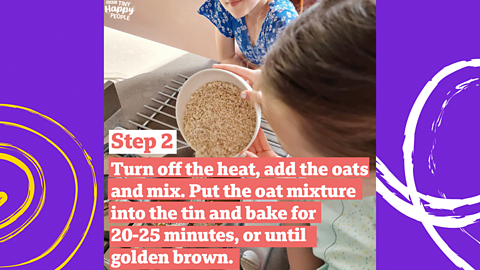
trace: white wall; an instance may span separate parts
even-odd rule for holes
[[[130,17],[129,21],[118,19],[113,19],[104,11],[104,24],[105,26],[161,43],[212,59],[218,60],[214,38],[214,26],[207,19],[196,12],[205,0],[127,0],[124,2],[131,2],[130,7],[134,7],[135,11]]]

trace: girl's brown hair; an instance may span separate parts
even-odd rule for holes
[[[323,0],[311,7],[289,25],[265,60],[262,81],[265,89],[281,100],[300,115],[302,129],[309,141],[318,152],[327,156],[370,157],[371,166],[375,166],[376,146],[376,5],[374,0]]]

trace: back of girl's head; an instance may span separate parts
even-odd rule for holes
[[[289,25],[268,56],[263,67],[263,89],[286,104],[300,115],[302,131],[318,153],[328,156],[370,157],[372,166],[375,164],[376,140],[376,5],[374,0],[332,0],[318,2]]]

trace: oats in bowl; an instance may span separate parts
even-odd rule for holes
[[[192,94],[186,106],[183,121],[184,131],[186,138],[190,145],[196,152],[196,157],[232,157],[238,154],[248,146],[255,132],[256,124],[256,112],[254,106],[240,97],[242,90],[232,83],[222,82],[217,81],[208,83],[202,86]]]

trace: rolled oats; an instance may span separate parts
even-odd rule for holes
[[[190,145],[196,152],[196,157],[231,157],[237,155],[248,145],[252,138],[255,131],[256,123],[256,113],[253,105],[240,97],[242,90],[233,84],[225,82],[216,81],[205,84],[193,93],[186,106],[183,122],[185,134],[186,138]]]

